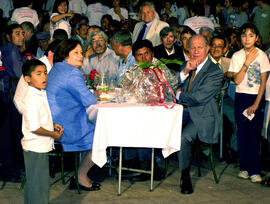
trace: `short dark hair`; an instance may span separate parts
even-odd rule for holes
[[[61,40],[68,39],[68,35],[66,31],[63,29],[56,29],[53,33],[53,37],[51,37],[55,40],[57,39]]]
[[[69,1],[67,0],[55,0],[52,11],[54,13],[58,13],[58,9],[57,11],[59,5],[63,2],[66,2],[67,4],[67,13],[69,9]]]
[[[195,31],[190,28],[191,27],[185,26],[182,31],[180,37],[181,35],[180,40],[182,40],[182,36],[185,34],[189,34],[193,36],[196,34]]]
[[[102,16],[100,21],[101,21],[106,18],[107,18],[109,22],[112,22],[113,20],[112,16],[108,14],[106,14]]]
[[[88,24],[84,22],[79,22],[81,23],[77,23],[75,29],[76,30],[80,30],[83,25],[87,26],[88,29]]]
[[[65,58],[69,56],[70,51],[72,51],[77,45],[81,45],[79,41],[78,40],[70,39],[66,39],[59,43],[59,44],[56,49],[55,53],[54,54],[53,61],[54,63],[59,62],[63,62],[61,61],[65,60]]]
[[[223,40],[224,44],[224,47],[226,47],[226,43],[227,45],[226,39],[224,35],[218,34],[219,35],[214,35],[214,36],[211,40],[210,46],[211,44],[211,47],[213,42],[216,38],[217,39]]]
[[[153,46],[152,42],[146,39],[144,40],[139,40],[134,43],[132,47],[132,53],[134,57],[137,51],[138,50],[144,47],[148,48],[152,53],[153,51]]]
[[[48,46],[48,47],[45,52],[44,55],[48,56],[48,52],[50,51],[54,53],[56,52],[56,50],[57,46],[61,43],[59,42],[62,42],[62,40],[56,39],[57,40],[53,40]]]
[[[7,26],[5,34],[7,35],[11,35],[14,29],[18,28],[22,28],[23,27],[19,24],[16,23],[12,24],[8,26]]]
[[[161,30],[159,34],[161,39],[165,37],[166,37],[171,31],[176,39],[177,37],[177,35],[175,29],[173,27],[169,27],[167,26],[165,27]]]
[[[240,29],[240,33],[241,35],[245,33],[248,29],[252,31],[256,36],[259,36],[259,32],[255,24],[251,23],[246,23],[242,25]]]
[[[46,65],[44,63],[37,59],[30,59],[32,60],[28,60],[23,64],[22,69],[23,76],[30,76],[31,78],[31,73],[35,70],[37,66],[41,66],[42,65],[46,67]]]
[[[131,34],[129,30],[123,29],[124,30],[120,30],[114,33],[112,38],[113,42],[119,42],[121,46],[132,46],[132,38]]]

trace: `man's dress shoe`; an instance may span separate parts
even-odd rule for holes
[[[184,194],[192,194],[193,192],[192,184],[191,181],[190,177],[184,177],[186,178],[181,178],[180,183],[181,193]]]

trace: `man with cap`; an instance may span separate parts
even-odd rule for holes
[[[47,49],[50,42],[50,34],[46,32],[38,32],[36,35],[36,39],[38,42],[38,46],[36,54],[36,58],[38,58],[38,59],[42,57]]]

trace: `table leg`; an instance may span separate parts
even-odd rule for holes
[[[154,191],[153,190],[153,180],[154,174],[153,176],[154,170],[154,148],[152,148],[152,152],[151,167],[151,175],[150,188],[150,192]]]
[[[120,147],[119,161],[119,165],[118,180],[118,196],[122,195],[121,194],[121,183],[122,169],[122,147]]]

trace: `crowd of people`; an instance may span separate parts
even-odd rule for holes
[[[91,152],[95,128],[95,124],[88,120],[86,109],[96,103],[101,91],[90,92],[85,81],[93,70],[108,77],[113,85],[128,90],[137,89],[141,78],[145,75],[146,71],[139,66],[142,62],[157,67],[175,94],[176,102],[184,106],[181,150],[177,153],[181,175],[180,186],[182,194],[191,194],[193,190],[190,175],[190,170],[192,159],[192,144],[197,140],[210,144],[218,143],[219,127],[219,111],[218,102],[221,94],[230,96],[234,102],[235,124],[237,131],[237,146],[240,168],[238,177],[270,186],[270,178],[262,179],[261,172],[262,168],[261,157],[261,140],[268,141],[268,152],[270,156],[269,123],[270,80],[268,79],[270,51],[270,2],[266,0],[258,0],[251,2],[247,0],[193,1],[164,0],[160,3],[135,0],[114,0],[110,2],[102,0],[44,0],[40,1],[30,0],[19,1],[13,0],[2,0],[0,6],[0,113],[1,117],[0,130],[0,180],[19,182],[26,174],[25,203],[49,203],[49,171],[48,152],[54,148],[53,141],[57,140],[61,142],[64,151],[70,152],[79,151],[83,153],[78,173],[79,188],[88,191],[100,190],[101,185],[90,179],[87,174],[94,164],[91,159]],[[150,168],[151,152],[147,149],[124,149],[124,162],[129,167]],[[162,179],[162,173],[155,163],[155,179]],[[144,180],[149,178],[142,174],[137,180]],[[71,188],[77,187],[73,177]],[[233,92],[227,93],[228,86]],[[38,188],[29,188],[34,185]]]

